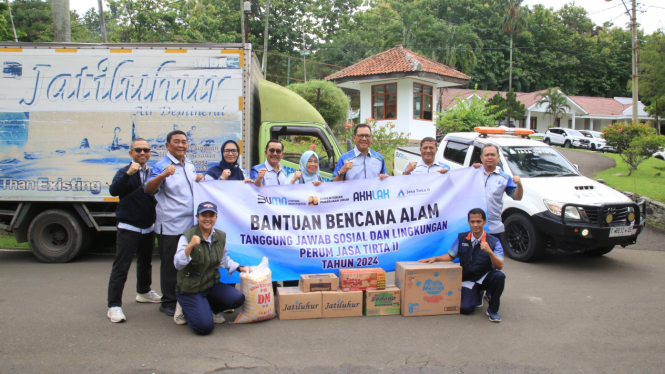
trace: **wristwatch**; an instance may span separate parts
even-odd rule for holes
[[[237,269],[235,269],[239,272],[241,272],[240,268],[244,268],[244,266],[242,265],[238,265]]]

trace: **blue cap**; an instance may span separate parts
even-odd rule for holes
[[[201,212],[211,211],[217,214],[217,205],[211,202],[207,201],[199,204],[197,211],[197,215],[203,213]]]

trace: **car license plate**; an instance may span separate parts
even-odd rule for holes
[[[631,226],[625,226],[623,227],[613,227],[610,232],[609,237],[615,237],[628,236],[633,235],[633,227]]]

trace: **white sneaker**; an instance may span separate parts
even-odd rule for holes
[[[213,320],[214,324],[222,324],[226,321],[222,314],[225,312],[220,312],[222,313],[213,314]]]
[[[122,307],[112,307],[108,309],[107,315],[113,323],[118,323],[125,322],[126,318],[121,308]]]
[[[178,302],[176,306],[174,317],[174,323],[177,325],[183,325],[187,324],[182,308]]]
[[[145,303],[160,303],[161,301],[162,296],[160,295],[156,292],[152,290],[151,290],[147,293],[141,294],[137,294],[136,299],[135,297],[136,302]]]

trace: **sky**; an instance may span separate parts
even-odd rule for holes
[[[605,0],[576,0],[575,4],[585,8],[593,22],[600,26],[607,21],[613,22],[617,26],[624,27],[631,21],[625,9],[620,0],[612,0],[608,2]],[[651,34],[660,28],[665,29],[665,0],[638,0],[638,22],[646,34]],[[75,10],[82,15],[91,7],[97,8],[98,4],[98,0],[70,0],[70,9]],[[557,10],[572,0],[524,0],[524,4],[531,7],[537,4],[542,4],[547,7],[551,7]],[[631,0],[624,0],[630,9]]]

